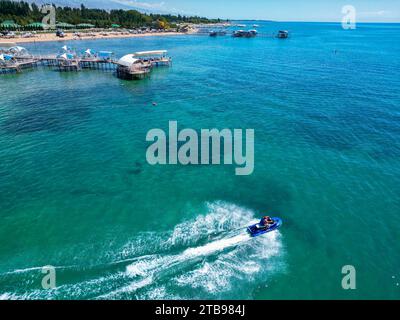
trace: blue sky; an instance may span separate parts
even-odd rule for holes
[[[110,0],[110,2],[130,5],[147,10],[164,11],[176,13],[193,14],[210,17],[217,17],[233,19],[256,19],[290,21],[341,21],[342,15],[341,10],[344,5],[351,5],[355,7],[357,11],[357,18],[358,22],[400,22],[400,0],[349,0],[345,1],[339,0],[142,0]]]

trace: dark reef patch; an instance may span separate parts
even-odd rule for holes
[[[400,136],[400,116],[385,106],[379,108],[367,104],[362,106],[358,105],[342,107],[339,113],[330,114],[328,110],[317,110],[309,108],[298,110],[298,119],[292,123],[292,129],[294,134],[302,138],[307,142],[323,147],[340,151],[347,150],[363,145],[368,145],[379,151],[371,152],[370,155],[375,158],[382,158],[386,156],[390,159],[398,154],[397,142]]]
[[[5,132],[11,134],[19,134],[39,132],[43,131],[56,132],[66,130],[81,123],[90,117],[90,110],[91,104],[86,99],[89,93],[86,90],[66,89],[64,90],[53,90],[43,93],[43,95],[34,95],[23,98],[15,102],[15,112],[2,123],[2,127]]]
[[[141,173],[142,171],[142,169],[138,168],[134,168],[136,169],[131,169],[127,170],[127,173],[130,175],[137,175]]]
[[[138,175],[143,172],[143,163],[137,160],[136,160],[133,166],[127,170],[126,171],[127,174],[130,175]]]
[[[347,150],[351,149],[357,145],[357,143],[354,139],[352,135],[344,129],[334,126],[324,126],[319,123],[314,123],[306,121],[299,121],[293,125],[294,129],[296,135],[299,135],[307,142],[315,144],[323,148],[335,149],[340,151]]]

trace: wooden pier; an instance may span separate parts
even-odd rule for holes
[[[53,67],[58,69],[61,71],[78,71],[82,69],[93,69],[105,71],[115,71],[118,63],[114,60],[92,59],[81,59],[79,58],[68,60],[60,58],[54,55],[55,56],[39,56],[31,58],[17,57],[14,60],[0,65],[0,73],[10,73],[7,71],[11,70],[18,71],[26,68],[39,67],[37,66]]]
[[[81,70],[80,61],[77,59],[67,60],[61,59],[57,59],[58,64],[57,67],[60,72],[76,71],[80,71]]]
[[[37,66],[38,62],[36,59],[28,59],[30,60],[18,61],[14,61],[7,63],[1,64],[0,67],[0,74],[17,73],[21,72],[23,69],[27,69],[32,68]]]
[[[88,69],[92,69],[106,71],[115,71],[117,67],[117,65],[116,61],[112,60],[95,59],[91,59],[85,58],[87,59],[82,59],[80,60],[80,64],[81,68]]]
[[[85,69],[100,70],[106,72],[115,72],[118,78],[133,80],[134,79],[143,79],[149,75],[153,67],[164,66],[170,65],[172,60],[166,56],[166,50],[156,51],[139,52],[125,56],[118,60],[111,58],[106,58],[95,56],[89,56],[79,57],[75,56],[68,58],[59,55],[17,56],[13,57],[11,61],[0,61],[0,74],[13,73],[20,72],[24,69],[29,68],[39,67],[39,66],[52,68],[61,72],[76,72]]]
[[[116,70],[117,70],[117,77],[127,80],[140,80],[145,78],[150,74],[151,68],[150,66],[144,67],[137,67],[131,68],[124,66],[119,65]]]

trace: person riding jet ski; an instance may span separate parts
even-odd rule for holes
[[[259,224],[260,227],[258,228],[263,229],[267,229],[272,225],[275,223],[273,219],[269,216],[264,216],[261,220]]]

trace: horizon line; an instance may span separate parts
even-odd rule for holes
[[[220,18],[218,19],[229,21],[241,21],[245,22],[247,21],[252,22],[250,21],[269,22],[285,22],[285,23],[289,22],[293,22],[300,23],[298,22],[309,23],[334,23],[341,24],[341,22],[339,21],[320,21],[300,20],[275,20],[265,19],[267,20],[261,19],[226,19]],[[392,21],[394,22],[386,21],[363,21],[361,22],[357,22],[357,24],[379,23],[386,24],[400,24],[400,21]],[[215,19],[213,18],[207,18],[210,19]]]

